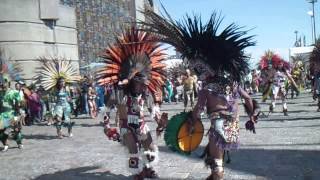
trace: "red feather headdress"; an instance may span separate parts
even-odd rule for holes
[[[273,68],[275,68],[280,64],[282,63],[284,68],[286,69],[290,69],[290,65],[287,61],[283,60],[280,56],[276,54],[272,51],[269,50],[265,52],[265,53],[261,58],[260,62],[259,69],[263,70],[267,69],[270,64],[271,64]]]
[[[149,33],[141,32],[133,27],[125,31],[121,35],[116,38],[116,43],[107,47],[101,57],[105,58],[104,59],[105,66],[97,71],[97,75],[98,83],[102,85],[110,84],[117,85],[119,81],[126,79],[131,80],[133,79],[143,81],[147,85],[149,90],[153,93],[157,92],[157,89],[164,84],[165,76],[164,69],[166,65],[161,62],[165,60],[165,55],[164,50],[160,48],[161,44],[155,41],[155,36]]]

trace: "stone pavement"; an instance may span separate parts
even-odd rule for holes
[[[83,118],[75,119],[74,138],[57,139],[54,126],[38,125],[24,128],[24,150],[17,149],[15,143],[11,142],[11,147],[8,152],[0,153],[0,180],[21,180],[25,179],[40,180],[96,180],[131,179],[130,175],[126,168],[127,162],[126,149],[119,143],[107,140],[100,125],[98,120]],[[308,93],[304,93],[297,99],[288,99],[289,116],[285,118],[281,112],[282,108],[279,104],[274,113],[267,118],[261,118],[257,126],[257,134],[253,134],[244,130],[244,124],[247,119],[245,116],[241,117],[241,148],[237,151],[231,153],[232,162],[226,165],[225,179],[262,180],[266,179],[283,180],[316,180],[320,178],[320,113],[316,112],[316,104]],[[191,156],[180,155],[169,150],[165,145],[163,139],[154,137],[159,146],[160,152],[160,161],[157,169],[160,175],[160,179],[204,179],[210,172],[204,166],[203,160],[197,158],[207,142],[207,137],[204,137],[202,144]],[[183,110],[182,103],[169,105],[164,103],[162,110],[169,112],[170,116]],[[156,124],[150,120],[149,125],[153,131],[154,136]],[[268,111],[268,104],[261,103],[263,111]],[[204,120],[204,127],[209,128],[208,120]],[[256,96],[259,102],[261,97]]]

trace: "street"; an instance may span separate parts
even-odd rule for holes
[[[13,141],[10,141],[11,148],[6,152],[0,152],[0,180],[21,180],[25,179],[40,180],[73,180],[102,179],[106,180],[117,179],[130,179],[131,177],[127,169],[127,155],[125,147],[117,142],[108,140],[104,134],[99,120],[88,119],[84,117],[80,117],[74,120],[76,123],[72,138],[66,137],[61,140],[57,138],[54,126],[41,125],[27,126],[23,128],[24,140],[24,150],[19,150]],[[225,179],[260,180],[264,179],[281,180],[315,180],[320,178],[320,118],[315,101],[313,101],[310,93],[303,93],[297,98],[288,100],[288,110],[289,116],[283,116],[280,100],[273,114],[266,118],[260,118],[256,127],[257,135],[243,129],[247,118],[242,110],[241,117],[241,143],[239,151],[231,152],[231,163],[225,165]],[[204,137],[201,145],[191,156],[180,155],[168,149],[164,144],[163,137],[155,137],[156,123],[148,119],[148,124],[152,130],[152,134],[159,147],[160,160],[157,169],[160,179],[205,179],[209,174],[209,170],[205,167],[202,159],[198,158],[207,142],[207,137]],[[164,103],[161,111],[169,113],[169,117],[183,110],[183,103],[169,105]],[[269,100],[265,103],[260,103],[263,111],[267,114]],[[203,121],[206,131],[209,127],[209,121],[205,119]],[[260,102],[262,96],[252,96]],[[63,129],[65,134],[67,129]]]

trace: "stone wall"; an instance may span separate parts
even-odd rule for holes
[[[108,44],[113,42],[116,34],[120,32],[123,27],[127,27],[137,20],[137,18],[141,18],[141,14],[139,14],[138,10],[142,10],[146,5],[150,5],[150,0],[81,0],[83,1],[75,0],[60,0],[61,3],[76,8],[78,39],[79,49],[80,65],[86,65],[91,62],[95,62],[100,61],[99,55]]]
[[[48,58],[53,56],[66,58],[74,61],[75,66],[79,67],[79,57],[77,40],[76,19],[75,8],[63,5],[58,2],[56,8],[57,13],[47,14],[49,15],[46,20],[41,19],[40,10],[40,3],[45,3],[45,1],[37,0],[1,0],[0,11],[0,48],[4,49],[6,56],[12,60],[19,61],[23,68],[25,76],[23,78],[31,81],[35,74],[35,68],[39,66],[37,59],[42,56],[48,57]],[[57,16],[54,21],[49,19],[51,15]],[[54,1],[52,0],[50,4]]]

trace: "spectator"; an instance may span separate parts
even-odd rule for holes
[[[40,86],[37,91],[37,95],[38,94],[41,106],[40,115],[40,121],[43,121],[44,119],[44,117],[48,108],[47,109],[46,104],[44,98],[45,100],[45,89],[41,86]]]
[[[76,118],[77,117],[80,111],[80,91],[78,87],[75,86],[70,89],[71,105],[73,116],[74,114]]]
[[[95,87],[97,95],[96,102],[98,109],[99,109],[104,106],[104,97],[105,91],[104,87],[97,85]]]
[[[39,123],[40,123],[41,119],[41,110],[42,106],[40,101],[40,97],[35,90],[35,86],[31,86],[31,95],[29,96],[27,96],[28,108],[31,118],[31,122],[33,125],[35,121]]]
[[[90,112],[91,117],[94,118],[97,116],[97,112],[96,99],[96,93],[94,89],[93,90],[93,86],[89,86],[88,89],[88,101]]]
[[[196,82],[193,76],[191,76],[191,73],[189,69],[187,69],[186,72],[186,79],[185,77],[183,85],[184,91],[184,110],[185,112],[188,104],[188,102],[189,100],[191,104],[190,104],[193,109],[194,103],[194,91],[196,84]]]
[[[88,92],[89,84],[89,80],[87,76],[84,76],[84,81],[83,81],[81,86],[82,92],[82,99],[83,97],[82,102],[83,102],[82,105],[83,105],[82,108],[84,114],[89,114],[88,98]]]
[[[173,94],[173,86],[170,80],[167,79],[166,82],[165,86],[166,94],[166,99],[168,103],[171,103],[171,99]]]

